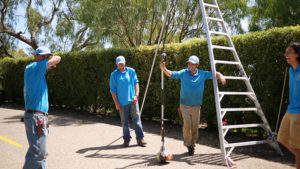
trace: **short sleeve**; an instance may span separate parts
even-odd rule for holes
[[[133,69],[133,80],[134,84],[135,84],[139,83],[139,80],[138,80],[136,71]]]
[[[205,75],[206,79],[212,79],[212,72],[208,71],[203,71],[203,72]]]
[[[176,79],[180,79],[182,76],[185,70],[183,69],[184,70],[176,71],[172,71],[172,75],[171,78]]]
[[[117,91],[117,85],[115,72],[112,72],[110,78],[109,87],[110,85],[110,93],[113,94],[111,93],[116,93]]]

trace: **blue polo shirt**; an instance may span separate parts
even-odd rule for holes
[[[212,73],[209,71],[197,70],[196,74],[192,75],[189,69],[187,68],[188,69],[183,69],[179,71],[172,71],[172,75],[171,78],[176,79],[180,79],[181,81],[180,100],[180,104],[191,106],[197,106],[202,105],[203,92],[204,88],[205,80],[210,79],[212,79]]]
[[[47,67],[48,63],[48,59],[45,59],[45,60],[37,62],[32,62],[26,66],[24,73],[24,95],[25,107],[26,111],[27,109],[39,111],[46,113],[48,113],[49,106],[48,101],[48,90],[45,76],[46,74]]]
[[[134,69],[129,67],[125,67],[125,71],[123,72],[122,72],[118,69],[117,69],[111,73],[110,80],[110,93],[116,93],[118,101],[121,106],[124,106],[129,104],[133,101],[133,97],[136,95],[135,90],[135,85],[139,82],[137,76],[137,75]]]
[[[289,113],[300,113],[300,66],[299,64],[295,71],[292,67],[290,67],[289,72],[289,103],[287,111]]]

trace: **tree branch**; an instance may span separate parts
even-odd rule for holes
[[[121,23],[124,28],[125,32],[129,42],[132,47],[136,47],[136,46],[133,41],[129,33],[125,20],[122,14],[119,12],[119,18],[121,19]]]

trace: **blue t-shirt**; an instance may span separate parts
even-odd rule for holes
[[[295,71],[292,67],[289,70],[289,103],[287,111],[289,113],[300,113],[300,66],[299,64]]]
[[[49,106],[48,101],[48,90],[45,76],[47,68],[48,63],[48,59],[45,59],[45,60],[37,62],[32,62],[26,66],[24,73],[24,91],[25,109],[40,111],[46,113],[48,113]]]
[[[117,69],[111,73],[110,80],[110,93],[116,93],[118,101],[121,106],[124,106],[129,104],[133,101],[133,97],[136,95],[135,90],[135,85],[139,82],[137,76],[137,75],[134,69],[129,67],[125,67],[125,71],[123,72],[119,71],[119,69]]]
[[[192,75],[189,69],[187,68],[188,69],[183,69],[179,71],[172,71],[172,75],[171,78],[176,79],[180,79],[181,81],[180,100],[180,104],[191,106],[197,106],[202,105],[203,92],[204,88],[205,80],[210,79],[212,79],[212,73],[209,71],[197,70],[196,74]]]

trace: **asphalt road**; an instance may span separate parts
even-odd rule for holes
[[[195,156],[187,156],[187,150],[183,145],[181,127],[171,127],[167,129],[166,137],[165,141],[166,145],[166,150],[170,152],[174,155],[174,159],[170,162],[166,164],[161,164],[156,161],[156,153],[159,152],[161,144],[161,138],[159,134],[160,127],[159,123],[149,122],[143,122],[145,134],[145,140],[148,144],[145,148],[137,146],[135,139],[132,139],[129,147],[125,148],[121,146],[123,142],[121,135],[122,130],[120,126],[120,120],[117,118],[100,117],[95,115],[83,115],[76,112],[60,110],[53,110],[49,112],[50,130],[50,134],[48,140],[48,149],[49,155],[47,159],[47,169],[111,169],[140,168],[163,168],[181,169],[186,168],[217,169],[225,169],[221,162],[220,149],[218,149],[218,137],[215,133],[205,132],[200,132],[199,145],[197,143]],[[0,169],[19,169],[23,166],[28,145],[26,137],[24,123],[19,120],[24,114],[23,109],[13,106],[2,106],[0,109]],[[234,152],[231,157],[238,163],[238,168],[245,169],[288,169],[295,168],[293,156],[286,151],[284,157],[277,156],[274,151],[262,146],[259,147],[251,146],[255,148]],[[132,137],[135,138],[135,132],[131,131]]]

